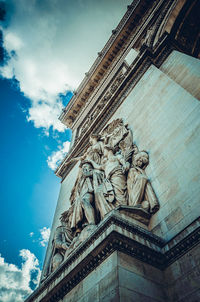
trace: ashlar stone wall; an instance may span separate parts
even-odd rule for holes
[[[200,189],[199,185],[200,179],[200,172],[198,168],[200,164],[199,149],[200,151],[200,124],[199,120],[200,112],[200,103],[186,88],[189,90],[189,82],[195,81],[197,83],[198,76],[197,71],[196,64],[200,64],[198,60],[178,52],[174,52],[163,65],[160,70],[153,65],[150,67],[111,119],[123,118],[126,123],[128,123],[133,132],[133,138],[140,150],[148,150],[150,158],[150,163],[146,170],[160,203],[160,210],[152,217],[149,228],[154,233],[164,239],[169,240],[195,220],[199,215],[199,197]],[[183,69],[182,76],[176,77],[177,69],[176,64],[180,72],[180,59]],[[195,95],[199,94],[191,88]],[[187,68],[188,72],[184,73]],[[176,78],[176,82],[172,79]]]
[[[196,302],[200,300],[200,260],[200,245],[198,245],[188,252],[168,267],[164,273],[165,279],[166,281],[168,297],[169,301],[184,302]]]
[[[117,251],[112,254],[72,290],[63,298],[62,302],[102,302],[121,301],[131,302],[135,301],[140,302],[151,302],[166,301],[167,296],[163,288],[164,278],[163,272],[158,269],[154,268],[147,264],[142,263],[142,262],[120,252]]]

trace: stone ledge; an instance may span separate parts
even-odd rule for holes
[[[89,237],[75,248],[60,267],[45,280],[40,286],[25,302],[37,301],[58,301],[63,297],[111,254],[115,251],[120,251],[142,261],[162,270],[163,270],[170,264],[185,253],[200,241],[200,228],[198,228],[192,232],[185,238],[179,242],[166,252],[164,252],[167,242],[165,242],[159,237],[152,234],[152,233],[134,223],[134,218],[132,223],[121,217],[119,211],[122,207],[120,209],[116,209],[109,214],[91,233]]]

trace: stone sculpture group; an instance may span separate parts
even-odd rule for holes
[[[104,129],[100,135],[94,133],[90,137],[90,146],[82,156],[73,159],[66,164],[80,161],[79,172],[70,197],[71,207],[60,216],[61,225],[57,227],[54,237],[52,255],[48,273],[55,271],[58,266],[62,263],[66,252],[75,240],[77,240],[84,228],[89,225],[96,225],[103,220],[106,214],[115,209],[121,205],[127,205],[131,207],[140,208],[148,213],[153,214],[159,209],[159,204],[150,182],[146,175],[145,170],[149,162],[149,154],[145,151],[140,151],[133,141],[131,130],[123,123],[122,119],[117,119],[112,122]]]

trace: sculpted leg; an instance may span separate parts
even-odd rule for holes
[[[82,208],[83,206],[85,216],[89,224],[95,224],[95,212],[93,206],[90,204],[92,203],[94,198],[93,199],[93,194],[89,193],[87,193],[83,196],[82,201]]]
[[[107,193],[107,196],[106,197],[102,189],[99,189],[95,194],[95,201],[96,209],[99,211],[101,219],[103,219],[105,215],[115,208],[113,204],[107,200],[109,197]],[[107,199],[105,198],[107,197]]]
[[[134,206],[135,206],[142,203],[140,202],[144,201],[143,200],[145,189],[147,183],[147,179],[141,176],[139,177],[137,177],[134,184],[131,184],[131,186],[129,186],[129,205]]]
[[[52,266],[52,271],[55,271],[59,266],[62,262],[64,258],[60,253],[56,253],[53,257]]]
[[[126,179],[124,175],[120,173],[116,172],[111,176],[110,181],[112,184],[115,196],[116,202],[115,206],[117,206],[121,204],[123,205],[127,204],[126,189]]]

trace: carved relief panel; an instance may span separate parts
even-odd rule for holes
[[[53,242],[53,249],[49,272],[53,271],[61,264],[65,257],[92,232],[110,211],[124,207],[130,211],[137,213],[133,218],[144,224],[144,217],[147,217],[146,226],[150,218],[159,208],[159,203],[149,180],[145,172],[146,167],[149,163],[149,154],[145,151],[140,151],[133,141],[132,133],[127,124],[124,124],[123,119],[116,119],[106,126],[100,134],[92,134],[90,137],[90,145],[82,156],[74,158],[70,161],[68,161],[67,165],[73,162],[80,162],[78,175],[70,196],[70,208],[61,215],[61,225],[56,230]]]

